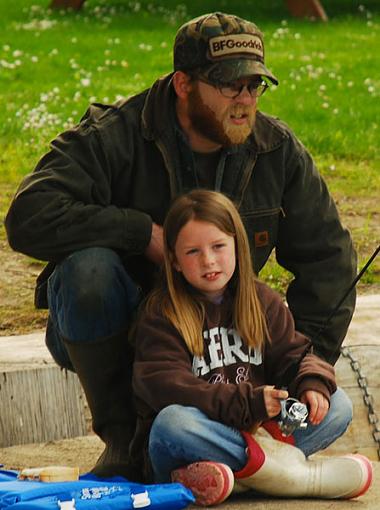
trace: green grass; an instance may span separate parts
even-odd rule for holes
[[[376,211],[380,187],[379,123],[380,115],[380,18],[379,1],[325,0],[323,4],[330,18],[329,23],[317,23],[291,18],[283,1],[183,1],[133,2],[126,0],[88,0],[80,13],[62,11],[52,12],[47,8],[50,0],[0,0],[1,13],[0,28],[2,39],[0,46],[0,101],[3,106],[0,111],[0,189],[15,187],[24,174],[32,170],[37,160],[47,149],[49,140],[61,131],[78,122],[90,101],[111,102],[121,96],[129,96],[149,86],[158,76],[171,71],[173,39],[178,26],[191,17],[215,10],[235,13],[256,21],[265,34],[267,64],[280,80],[280,86],[267,92],[261,100],[260,108],[287,121],[313,155],[343,213],[349,215],[362,197],[368,208],[368,226]],[[357,245],[365,248],[363,256],[371,249],[371,228],[361,225],[352,229]],[[287,278],[271,265],[269,271],[278,283]],[[9,191],[0,205],[0,214],[5,213],[9,203]],[[375,271],[371,276],[372,281],[380,278]]]

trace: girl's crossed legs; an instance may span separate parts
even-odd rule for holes
[[[178,405],[170,405],[161,411],[156,418],[151,429],[149,444],[149,453],[154,473],[155,482],[160,483],[170,482],[170,475],[173,470],[185,465],[203,460],[209,460],[226,464],[234,471],[240,471],[247,463],[246,442],[238,430],[216,421],[211,420],[197,408]],[[331,397],[330,408],[324,420],[317,426],[310,425],[305,429],[300,429],[294,432],[295,445],[299,448],[308,456],[317,451],[326,448],[344,433],[352,419],[352,403],[344,391],[339,388]]]

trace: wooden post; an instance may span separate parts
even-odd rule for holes
[[[85,0],[52,0],[51,5],[50,3],[50,8],[57,9],[66,8],[70,8],[74,10],[80,10]]]
[[[319,0],[286,0],[286,3],[291,14],[296,17],[304,17],[313,18],[324,21],[328,21],[328,18]]]

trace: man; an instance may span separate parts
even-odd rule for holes
[[[50,262],[37,281],[36,306],[50,308],[46,342],[58,364],[76,371],[84,388],[92,414],[94,429],[107,446],[93,471],[100,475],[121,474],[137,479],[135,468],[129,464],[129,445],[135,426],[130,377],[133,354],[126,340],[130,325],[141,298],[152,288],[154,277],[162,260],[162,224],[171,200],[180,193],[198,186],[220,190],[232,198],[238,206],[250,238],[255,271],[260,272],[274,247],[278,262],[296,276],[287,291],[287,299],[299,330],[314,339],[315,353],[334,363],[353,312],[354,293],[321,333],[317,334],[330,312],[355,275],[355,257],[349,233],[341,226],[335,206],[308,153],[287,126],[257,110],[258,99],[270,83],[277,84],[277,79],[265,66],[262,34],[254,24],[231,15],[212,13],[193,20],[179,29],[174,46],[174,72],[158,80],[149,90],[114,105],[91,105],[79,125],[57,137],[34,171],[23,180],[5,220],[9,241],[13,249]]]

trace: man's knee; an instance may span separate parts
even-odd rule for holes
[[[61,335],[72,340],[80,339],[87,340],[100,338],[112,335],[128,328],[141,299],[141,292],[129,276],[118,254],[110,249],[97,247],[78,251],[69,256],[57,266],[48,283],[48,299],[51,318],[55,326]]]
[[[66,287],[72,291],[75,289],[75,296],[78,301],[84,300],[87,305],[89,300],[96,299],[100,296],[104,296],[108,289],[113,287],[122,268],[121,260],[115,251],[107,248],[95,247],[77,251],[70,255],[58,265],[53,279],[56,287],[64,288]]]

